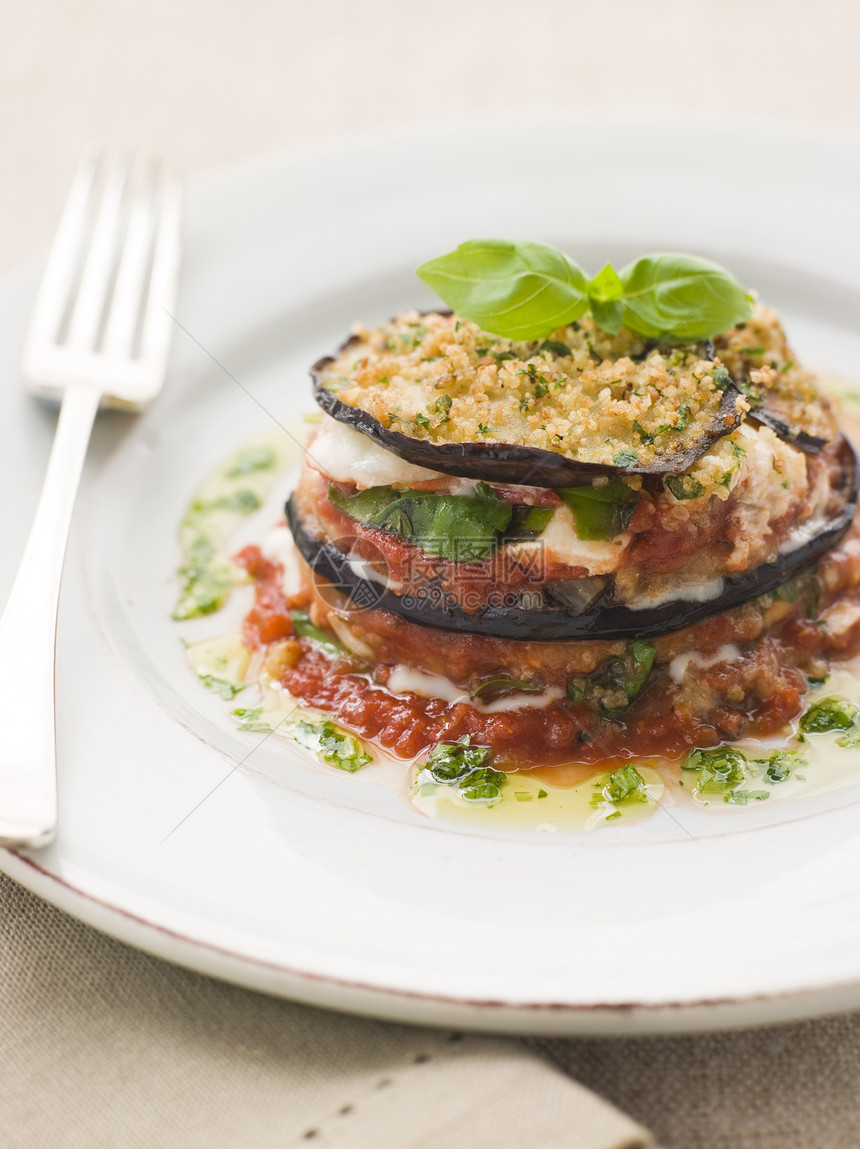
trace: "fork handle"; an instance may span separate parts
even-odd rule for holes
[[[72,385],[63,395],[56,433],[36,514],[15,581],[0,622],[0,846],[45,846],[55,835],[57,823],[57,792],[54,683],[57,612],[63,565],[73,508],[94,419],[101,395],[96,388]]]

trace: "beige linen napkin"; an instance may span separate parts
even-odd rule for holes
[[[0,875],[0,1145],[5,1149],[266,1149],[478,1149],[649,1149],[654,1140],[631,1120],[551,1066],[539,1054],[514,1041],[415,1028],[340,1015],[269,998],[186,971],[137,952],[69,918]]]

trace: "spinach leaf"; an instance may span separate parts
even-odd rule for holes
[[[605,486],[597,487],[590,485],[558,489],[557,493],[574,514],[576,535],[582,540],[608,540],[627,529],[640,498],[639,493],[631,488],[618,476]]]
[[[540,339],[583,315],[588,308],[588,282],[582,269],[560,251],[541,243],[495,239],[466,241],[454,251],[424,264],[417,269],[417,275],[457,313],[496,335],[518,340]]]

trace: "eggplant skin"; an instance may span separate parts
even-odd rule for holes
[[[766,406],[753,408],[747,417],[771,429],[777,436],[785,442],[808,454],[819,454],[830,440],[822,437],[813,435],[801,429],[791,426]]]
[[[736,430],[746,414],[736,408],[741,392],[732,384],[727,387],[709,431],[689,447],[648,466],[630,467],[576,461],[554,452],[538,448],[495,442],[475,442],[435,444],[387,429],[368,412],[343,402],[322,381],[335,356],[327,356],[318,360],[311,369],[314,397],[319,406],[334,419],[349,425],[407,462],[448,475],[492,482],[559,488],[591,482],[596,477],[613,478],[620,475],[662,475],[684,472],[705,454],[716,441]],[[339,350],[345,351],[355,339],[349,339]]]
[[[384,609],[408,621],[436,629],[478,634],[489,637],[542,641],[577,639],[608,640],[655,637],[675,631],[739,606],[773,590],[810,567],[841,541],[854,520],[860,487],[860,467],[854,447],[843,437],[838,447],[844,507],[816,536],[776,559],[742,575],[724,579],[723,591],[715,598],[703,603],[675,600],[650,608],[637,609],[613,604],[605,594],[578,613],[548,602],[544,610],[529,610],[511,606],[491,606],[473,615],[456,605],[436,602],[433,597],[399,596],[379,584],[364,579],[353,570],[342,551],[306,531],[299,518],[293,497],[286,503],[286,518],[297,548],[311,568],[349,598],[358,609]]]

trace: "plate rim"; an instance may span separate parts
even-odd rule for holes
[[[197,971],[257,990],[291,997],[314,1005],[393,1020],[517,1033],[551,1034],[576,1033],[614,1034],[677,1032],[792,1020],[860,1005],[860,979],[769,994],[759,993],[736,997],[644,1003],[520,1003],[491,1000],[472,1001],[353,982],[245,955],[180,933],[103,900],[44,867],[29,853],[1,850],[0,869],[29,890],[94,928],[155,956]],[[404,123],[273,150],[204,172],[191,182],[199,192],[227,178],[262,179],[286,162],[307,162],[347,141],[350,145],[392,143],[414,132],[416,122]],[[860,147],[860,135],[831,126],[821,130],[758,118],[683,115],[660,112],[663,122],[727,127],[765,125],[791,141],[814,141],[816,145]],[[2,278],[2,288],[11,288],[15,280],[31,274],[40,258],[34,257]],[[417,123],[443,129],[464,124],[458,116],[430,117]],[[630,124],[629,113],[607,112],[587,115],[587,120]],[[468,117],[469,126],[497,124],[511,117],[490,113]],[[854,277],[845,266],[820,263],[820,271],[832,279]],[[516,115],[527,122],[541,113],[532,108]],[[577,118],[557,110],[553,114],[559,122]],[[819,271],[814,262],[803,258],[803,265]]]

